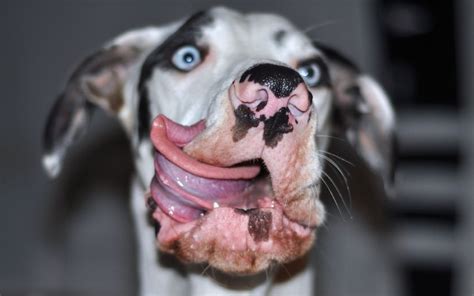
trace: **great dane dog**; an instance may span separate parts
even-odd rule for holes
[[[86,129],[93,109],[98,106],[117,117],[130,139],[136,170],[131,189],[131,205],[138,239],[140,295],[312,295],[313,267],[304,265],[305,256],[315,240],[316,230],[324,221],[325,211],[320,201],[321,179],[326,162],[324,157],[332,134],[346,139],[375,172],[382,176],[388,188],[391,183],[394,114],[386,94],[373,79],[361,73],[355,65],[336,51],[313,41],[286,19],[272,14],[244,14],[225,8],[214,8],[168,25],[138,29],[124,33],[84,60],[74,72],[52,110],[46,126],[44,164],[51,176],[59,174],[66,151]],[[302,267],[296,271],[289,265],[299,263]],[[173,256],[164,254],[172,254],[180,260],[169,261]]]

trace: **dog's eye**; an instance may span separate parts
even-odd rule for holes
[[[317,86],[321,79],[321,71],[320,66],[316,63],[309,63],[311,64],[307,64],[299,66],[297,70],[299,73],[303,78],[308,85],[309,87],[313,87]]]
[[[189,71],[195,68],[201,61],[201,53],[195,46],[187,45],[177,49],[173,55],[172,60],[173,65],[179,70],[184,71]]]

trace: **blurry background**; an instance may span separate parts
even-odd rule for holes
[[[319,240],[313,259],[317,267],[316,284],[319,295],[474,295],[474,162],[474,1],[385,0],[225,1],[225,5],[244,11],[267,11],[282,14],[302,28],[314,27],[308,34],[312,37],[340,49],[381,82],[391,96],[398,113],[400,149],[396,199],[384,202],[367,199],[368,188],[352,192],[352,201],[356,206],[351,215],[337,211],[330,198],[324,199],[330,211],[327,224],[319,231]],[[74,66],[105,41],[130,28],[168,22],[220,3],[216,1],[174,1],[98,0],[63,1],[59,0],[27,1],[3,0],[0,6],[1,55],[0,84],[1,88],[0,129],[2,137],[0,148],[0,295],[133,295],[136,288],[135,249],[131,219],[128,207],[128,185],[132,169],[127,140],[117,124],[101,112],[97,112],[87,137],[69,153],[62,175],[56,181],[49,180],[40,165],[42,129],[49,109]],[[352,187],[358,183],[355,175],[350,177]]]

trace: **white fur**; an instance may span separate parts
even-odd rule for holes
[[[53,154],[48,154],[44,156],[43,155],[42,163],[48,173],[48,174],[51,178],[56,177],[59,173],[61,169],[61,161],[59,155],[55,153]]]
[[[159,254],[157,250],[155,241],[154,230],[148,219],[148,211],[144,198],[145,192],[141,183],[135,176],[132,181],[131,196],[131,204],[132,216],[134,220],[136,234],[137,238],[138,258],[138,262],[140,285],[140,289],[139,294],[145,296],[170,295],[188,295],[189,291],[189,284],[182,284],[186,283],[186,279],[181,276],[176,270],[164,267],[159,264]]]
[[[389,100],[388,96],[378,83],[371,77],[366,75],[363,75],[357,79],[361,88],[361,92],[363,96],[367,99],[368,105],[377,110],[372,110],[375,117],[377,117],[379,124],[378,126],[385,132],[388,133],[395,125],[395,115]]]

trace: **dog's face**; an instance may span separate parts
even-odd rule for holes
[[[86,60],[73,75],[65,91],[56,104],[49,119],[45,135],[46,152],[45,163],[53,174],[57,173],[66,148],[84,127],[93,102],[119,117],[132,141],[138,173],[145,184],[151,183],[150,192],[146,197],[153,216],[161,225],[157,240],[160,249],[175,254],[184,261],[193,263],[204,262],[228,272],[255,273],[275,262],[284,263],[303,255],[311,246],[315,236],[315,229],[324,221],[324,209],[319,200],[320,185],[329,133],[333,131],[346,136],[370,166],[389,180],[393,119],[392,110],[384,93],[373,80],[360,74],[354,65],[331,49],[316,44],[286,20],[278,16],[262,14],[242,14],[223,8],[216,8],[162,28],[149,28],[126,33]]]

